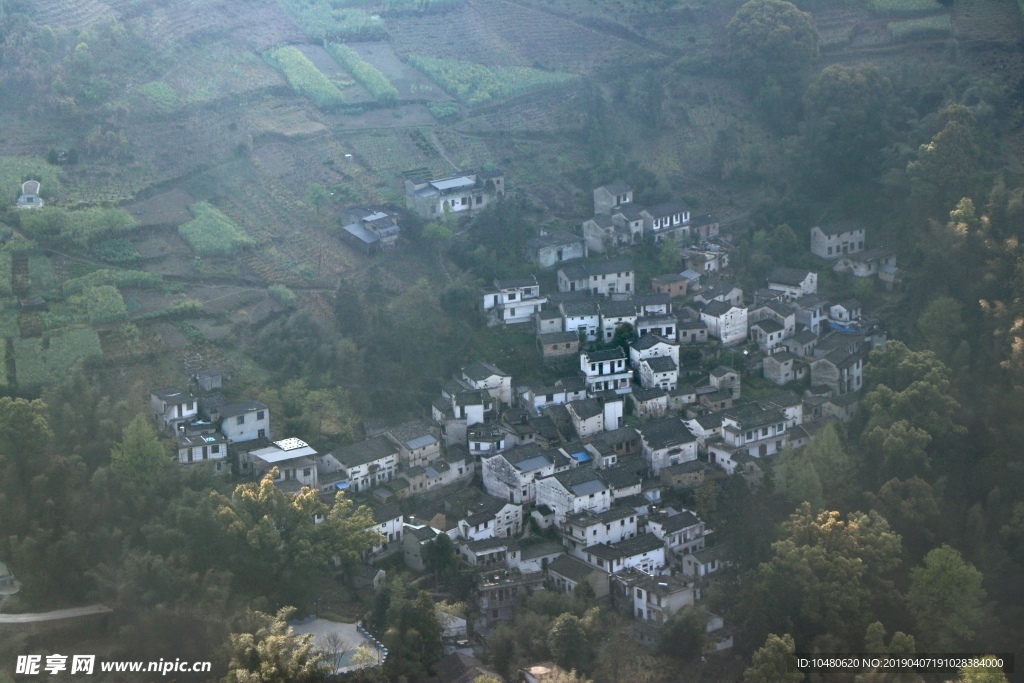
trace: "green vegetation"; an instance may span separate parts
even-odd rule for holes
[[[286,286],[279,284],[269,286],[268,291],[269,295],[284,306],[290,308],[294,306],[296,299],[295,294]]]
[[[341,39],[354,40],[381,40],[387,37],[385,25],[381,19],[363,10],[351,6],[366,4],[357,0],[278,0],[289,16],[300,25],[305,33],[312,38],[335,40]]]
[[[434,117],[440,121],[447,121],[457,119],[461,113],[460,107],[457,102],[451,101],[436,102],[432,101],[427,103],[428,109]]]
[[[549,72],[527,67],[488,67],[475,63],[450,59],[441,59],[423,56],[410,56],[409,62],[450,94],[471,107],[486,104],[495,100],[525,93],[530,91],[572,82],[576,77],[569,73]]]
[[[83,246],[123,233],[132,231],[138,227],[138,223],[134,217],[124,209],[118,208],[96,207],[77,210],[72,210],[51,206],[45,206],[31,211],[22,211],[18,214],[21,226],[28,236],[44,242],[71,242]]]
[[[39,180],[41,187],[40,191],[44,197],[60,188],[59,175],[59,167],[47,163],[43,158],[26,157],[0,157],[0,198],[5,198],[3,204],[13,204],[21,193],[21,184],[27,179],[31,178]]]
[[[127,318],[127,311],[124,300],[118,290],[110,284],[86,289],[84,295],[89,323],[98,324],[122,321]]]
[[[178,227],[179,233],[189,244],[197,254],[205,256],[226,256],[234,254],[238,249],[250,246],[256,243],[234,221],[207,202],[200,202],[189,207],[194,219]]]
[[[143,85],[139,89],[140,93],[156,107],[159,111],[167,113],[172,112],[179,108],[182,104],[182,99],[179,93],[166,83],[162,81],[153,81]]]
[[[19,389],[26,390],[38,389],[57,381],[80,360],[94,360],[102,357],[102,350],[99,337],[95,330],[83,328],[65,331],[51,336],[44,347],[44,338],[14,339],[15,367],[16,378]]]
[[[354,50],[343,44],[328,42],[324,45],[334,59],[346,69],[359,83],[363,85],[378,102],[388,105],[394,104],[398,101],[399,95],[398,91],[380,71],[364,60]]]
[[[52,296],[59,291],[59,283],[55,272],[49,259],[44,254],[38,253],[34,253],[29,256],[29,261],[28,261],[31,285],[33,290],[45,296]]]
[[[406,14],[421,14],[439,10],[448,9],[462,3],[464,0],[384,0],[384,11],[389,14],[397,15]]]
[[[916,38],[941,37],[948,35],[953,31],[949,15],[942,15],[887,23],[887,30],[895,40],[902,40]]]
[[[116,238],[95,243],[90,249],[90,255],[95,259],[117,265],[133,263],[139,259],[140,255],[138,250],[133,242],[126,238]]]
[[[919,14],[924,14],[941,11],[944,7],[936,0],[870,0],[866,7],[877,14],[889,16],[905,16]]]
[[[63,283],[62,290],[65,296],[81,293],[87,288],[108,285],[119,287],[154,288],[162,284],[163,280],[160,275],[143,271],[133,270],[116,270],[100,269],[83,276],[69,280]]]
[[[11,286],[12,268],[12,255],[10,251],[4,250],[0,252],[0,296],[10,296],[12,293]]]
[[[286,46],[273,50],[265,55],[267,62],[282,72],[295,92],[312,100],[318,107],[326,109],[337,108],[345,104],[344,98],[338,87],[295,47]]]

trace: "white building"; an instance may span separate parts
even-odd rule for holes
[[[603,407],[595,398],[587,398],[565,404],[577,435],[581,439],[586,439],[605,430],[604,413]]]
[[[603,512],[611,508],[612,492],[597,471],[587,466],[579,466],[536,481],[536,502],[538,506],[547,505],[554,513],[555,525],[561,527],[568,515],[588,510],[594,512]]]
[[[642,212],[645,218],[645,228],[652,239],[658,243],[670,236],[682,238],[689,235],[690,209],[683,202],[671,201],[646,208]]]
[[[664,542],[649,533],[613,544],[596,544],[583,549],[584,561],[610,574],[614,574],[629,568],[634,568],[649,574],[661,574],[666,566]]]
[[[239,403],[229,404],[216,410],[221,420],[220,430],[227,438],[230,443],[235,443],[267,438],[271,436],[270,426],[269,409],[266,405],[256,401],[248,401]]]
[[[547,301],[546,297],[540,297],[539,286],[534,275],[529,277],[503,280],[498,279],[494,280],[493,286],[482,289],[484,312],[495,311],[498,320],[506,324],[526,323],[531,321]]]
[[[564,266],[557,271],[559,292],[585,291],[596,295],[609,296],[623,294],[627,295],[635,291],[633,267],[626,258],[577,263]]]
[[[578,559],[585,560],[584,548],[598,544],[613,544],[636,537],[638,533],[639,516],[635,509],[619,505],[602,512],[585,511],[567,515],[561,526],[563,543],[570,554]]]
[[[713,300],[705,305],[700,313],[702,321],[706,324],[709,336],[718,339],[725,345],[741,342],[746,339],[748,332],[747,308],[717,300]]]
[[[473,389],[487,391],[494,400],[502,403],[507,406],[512,406],[512,393],[511,376],[490,363],[478,361],[461,369],[461,378]]]
[[[251,473],[256,476],[260,476],[276,467],[279,472],[274,484],[286,492],[297,492],[303,487],[318,488],[318,470],[315,460],[317,452],[301,440],[296,438],[287,438],[273,443],[271,446],[242,453],[240,459],[243,473]]]
[[[859,221],[849,220],[822,227],[816,226],[811,228],[810,236],[812,253],[824,259],[833,260],[847,254],[852,254],[864,250],[865,229]]]
[[[792,301],[806,295],[817,293],[817,274],[806,270],[783,267],[777,267],[772,272],[767,281],[768,290],[781,292],[786,301]]]
[[[399,459],[399,448],[384,435],[378,435],[368,440],[345,447],[335,452],[335,456],[346,473],[351,489],[356,492],[369,490],[393,480],[397,474]]]
[[[601,316],[601,323],[602,337],[605,342],[611,342],[617,328],[621,325],[629,325],[635,328],[637,317],[637,313],[635,307],[631,301],[623,301],[608,300],[599,302],[599,308]]]
[[[594,209],[594,213],[599,215],[604,214],[609,214],[615,209],[623,205],[632,203],[633,199],[633,189],[627,184],[619,180],[599,187],[593,191]]]
[[[151,392],[151,412],[160,430],[176,432],[179,424],[193,421],[198,414],[198,403],[195,396],[176,387],[169,387]]]
[[[214,472],[222,472],[226,470],[225,463],[227,456],[227,439],[222,434],[214,433],[196,435],[178,436],[177,443],[178,463],[187,464],[212,461]]]
[[[577,301],[564,301],[559,304],[559,310],[561,314],[563,328],[563,332],[574,332],[591,342],[596,341],[600,333],[600,310],[596,300],[579,300]]]
[[[662,468],[697,459],[697,439],[678,417],[667,417],[643,424],[638,428],[641,438],[641,453],[656,477]]]
[[[534,446],[526,446],[513,448],[481,461],[484,490],[490,495],[515,503],[532,503],[536,498],[535,480],[554,474],[554,456]]]
[[[580,369],[584,376],[589,394],[609,390],[618,393],[629,393],[632,373],[626,363],[626,354],[620,346],[596,351],[580,352]]]
[[[499,170],[466,173],[434,180],[424,178],[406,179],[405,184],[407,206],[425,219],[432,219],[452,213],[471,213],[482,209],[497,197],[504,195],[505,190],[503,173]]]

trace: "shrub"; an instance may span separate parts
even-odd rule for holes
[[[57,276],[49,260],[44,254],[38,253],[33,253],[29,255],[28,264],[31,284],[34,290],[45,296],[52,296],[59,291],[59,285]]]
[[[364,60],[353,50],[345,45],[327,42],[325,46],[334,59],[348,71],[359,83],[363,85],[378,102],[389,105],[397,102],[399,97],[398,91],[380,71]]]
[[[116,238],[95,243],[90,249],[90,253],[93,258],[107,263],[116,264],[132,263],[136,261],[140,258],[140,254],[134,243],[126,238]]]
[[[353,5],[366,4],[360,0],[279,0],[286,13],[303,28],[304,33],[314,38],[335,40],[344,39],[373,41],[387,39],[387,33],[384,23],[379,17],[369,14],[365,10],[351,7]]]
[[[294,306],[296,299],[295,293],[282,284],[274,284],[269,287],[268,290],[269,295],[281,304],[288,308],[290,308]]]
[[[80,360],[94,360],[102,357],[102,349],[97,331],[87,328],[80,328],[49,336],[49,347],[44,349],[43,338],[22,339],[17,337],[13,340],[15,359],[15,369],[16,379],[19,389],[37,389],[59,379]]]
[[[139,90],[143,96],[153,104],[155,108],[162,112],[172,112],[181,106],[181,99],[178,93],[171,86],[164,82],[160,81],[153,81],[141,86]]]
[[[915,38],[940,37],[949,35],[952,31],[951,21],[948,15],[936,16],[888,23],[887,28],[894,40],[903,40]]]
[[[420,56],[410,56],[409,62],[454,97],[471,107],[486,104],[496,99],[517,95],[530,91],[566,83],[575,79],[575,75],[558,72],[547,72],[527,67],[489,67],[469,62]]]
[[[321,108],[336,108],[345,104],[342,93],[330,79],[317,69],[315,65],[296,48],[291,46],[284,46],[266,54],[267,62],[281,71],[294,91],[308,98]]]
[[[134,217],[124,209],[118,208],[97,207],[78,210],[71,210],[50,206],[28,211],[22,211],[18,214],[22,228],[31,237],[42,241],[65,242],[74,242],[82,246],[86,246],[95,242],[134,230],[138,227],[138,223]]]
[[[190,206],[190,211],[195,219],[179,226],[179,233],[189,244],[197,254],[207,256],[227,256],[235,253],[236,249],[253,245],[255,241],[227,216],[205,201]]]
[[[459,105],[453,101],[445,101],[443,102],[428,102],[427,106],[432,115],[437,119],[441,121],[449,120],[457,118],[461,112]]]
[[[101,324],[124,320],[128,317],[125,303],[120,293],[115,287],[108,285],[103,285],[98,287],[90,287],[85,292],[84,298],[89,322],[93,324]]]

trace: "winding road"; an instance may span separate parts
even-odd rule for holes
[[[57,610],[41,613],[9,614],[0,614],[0,625],[9,624],[18,624],[43,622],[74,618],[98,614],[108,613],[112,611],[108,606],[100,604]]]

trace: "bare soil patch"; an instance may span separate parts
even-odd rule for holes
[[[399,92],[400,98],[404,100],[418,100],[441,101],[451,99],[445,92],[419,71],[405,63],[397,56],[389,43],[380,42],[354,43],[347,45],[357,52],[362,58],[381,72]]]
[[[125,207],[143,226],[156,225],[178,225],[193,219],[188,208],[195,200],[181,188],[176,188],[142,201],[131,204]],[[144,259],[150,257],[143,255]],[[141,245],[139,245],[141,255]]]

